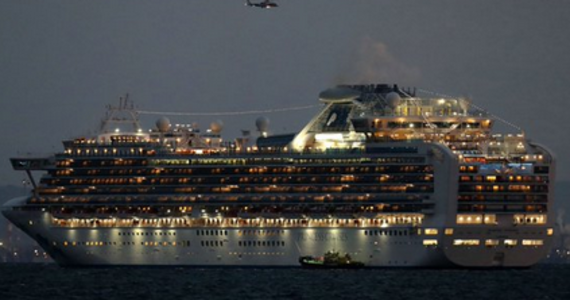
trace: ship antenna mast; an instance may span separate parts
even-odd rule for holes
[[[104,119],[102,120],[100,130],[101,133],[106,133],[111,132],[110,125],[115,125],[128,124],[132,125],[135,132],[141,131],[141,126],[139,120],[139,114],[136,109],[133,101],[129,99],[129,95],[128,93],[123,97],[119,97],[119,106],[107,105],[107,112]]]

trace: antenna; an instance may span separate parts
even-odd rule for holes
[[[106,115],[101,124],[100,132],[105,133],[109,132],[109,126],[112,124],[131,124],[135,132],[139,131],[141,128],[138,115],[140,114],[135,110],[133,101],[130,101],[130,105],[128,105],[129,101],[128,100],[130,94],[126,93],[124,98],[119,96],[119,106],[107,105],[107,110]]]

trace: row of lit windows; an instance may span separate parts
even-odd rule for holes
[[[72,242],[64,241],[62,245],[66,247],[69,246],[87,246],[91,247],[100,246],[116,246],[117,244],[116,242],[112,242],[94,241],[88,241],[78,242],[74,241]],[[55,241],[52,245],[57,246],[57,244]]]
[[[286,254],[283,252],[229,252],[229,255],[232,255],[237,256],[241,258],[243,256],[262,256],[260,255],[267,256],[265,255],[272,256],[278,256],[276,255],[282,256]]]
[[[202,208],[201,212],[205,225],[219,225],[225,215],[227,220],[235,221],[237,216],[247,214],[248,218],[262,217],[271,219],[270,215],[305,214],[309,216],[313,214],[358,213],[377,213],[392,210],[392,206],[402,206],[397,204],[380,203],[376,204],[310,204],[295,203],[273,204],[267,204],[235,205],[209,205]],[[50,212],[57,217],[61,217],[61,221],[66,221],[65,216],[75,216],[88,215],[85,217],[74,220],[99,224],[109,224],[118,222],[115,215],[129,215],[133,217],[132,221],[138,224],[154,224],[167,221],[175,224],[181,221],[194,220],[188,217],[194,209],[190,206],[133,206],[129,205],[103,206],[93,203],[80,206],[63,207],[54,205],[46,208],[28,206],[20,208],[29,211],[41,210]],[[108,215],[108,218],[94,218],[86,217],[94,214],[99,215]],[[433,204],[415,204],[428,209]],[[167,215],[167,218],[157,218],[157,215]],[[405,199],[395,199],[391,201],[400,202]],[[387,217],[379,216],[377,220],[382,220]],[[411,202],[416,199],[412,198],[404,200]]]
[[[352,175],[334,176],[324,174],[320,176],[279,176],[233,177],[202,177],[152,178],[148,178],[143,176],[129,177],[109,177],[84,179],[82,178],[64,179],[56,178],[44,178],[39,182],[46,185],[57,185],[61,186],[74,185],[82,185],[86,188],[93,189],[100,185],[139,185],[143,186],[156,185],[179,185],[192,184],[193,186],[201,184],[210,185],[221,185],[219,189],[227,189],[223,184],[232,184],[237,188],[237,184],[243,185],[244,184],[279,184],[288,183],[323,184],[338,183],[342,184],[353,183],[361,184],[382,182],[380,183],[402,184],[407,185],[433,182],[433,175],[406,177],[405,178],[386,175],[376,176],[356,176]]]
[[[508,192],[510,193],[519,192],[530,193],[528,192],[544,193],[548,192],[548,185],[520,185],[516,184],[496,185],[469,185],[461,184],[459,187],[459,192]]]
[[[52,224],[61,227],[149,227],[166,226],[185,227],[191,225],[183,218],[137,219],[120,219],[114,218],[110,219],[104,218],[91,218],[87,219],[83,218],[76,218],[66,219],[54,218]],[[153,233],[145,232],[123,232],[122,235],[158,235],[157,231]]]
[[[493,175],[485,175],[487,176],[479,175],[475,176],[462,175],[460,178],[460,182],[534,182],[547,183],[549,180],[547,176],[513,175],[505,175],[501,176]]]
[[[181,246],[185,245],[190,246],[190,242],[188,240],[186,244],[182,242],[169,242],[165,241],[161,242],[157,241],[144,241],[146,242],[141,242],[139,243],[143,246],[155,246],[153,247],[162,246],[164,247],[169,246]]]
[[[145,221],[130,219],[99,219],[95,218],[87,219],[77,219],[79,218],[65,219],[53,218],[52,225],[60,227],[85,228],[104,227],[189,227],[213,226],[236,227],[263,227],[267,226],[274,227],[363,227],[384,226],[398,224],[421,224],[423,220],[422,216],[411,215],[399,217],[395,216],[391,216],[375,219],[296,219],[284,219],[280,218],[276,219],[249,219],[227,218],[215,219],[216,222],[199,219],[173,218],[161,218],[145,220]],[[119,235],[128,236],[148,236],[175,235],[175,232],[120,232]],[[227,230],[199,230],[196,235],[215,236],[228,236]],[[266,231],[264,234],[269,235]]]
[[[124,175],[146,175],[149,173],[147,168],[107,168],[103,169],[73,169],[74,176],[78,177],[87,175],[96,176],[103,175],[107,176]]]
[[[380,185],[360,184],[324,185],[316,181],[312,181],[310,185],[245,185],[203,186],[194,185],[186,187],[174,189],[175,192],[194,193],[206,194],[207,193],[406,193],[423,192],[421,193],[433,192],[433,184],[402,184]],[[109,192],[109,188],[96,186],[78,188],[74,187],[60,188],[44,188],[39,191],[44,194],[50,191],[65,193],[89,193],[96,194]],[[138,187],[134,188],[124,187],[120,188],[131,191],[131,193],[148,193],[148,188],[143,189]],[[161,189],[174,190],[168,187],[153,186],[152,191],[157,192]],[[125,184],[118,179],[104,181],[111,181],[111,184]]]
[[[547,206],[544,204],[536,204],[532,205],[522,204],[507,204],[509,205],[501,204],[491,204],[487,203],[485,204],[462,204],[458,205],[458,212],[502,212],[511,213],[528,212],[532,212],[543,213],[547,211]]]
[[[155,198],[151,199],[144,197],[126,197],[122,198],[114,197],[109,200],[113,202],[125,202],[125,204],[132,203],[136,201],[143,201],[163,203],[171,203],[194,202],[205,203],[210,201],[231,203],[246,202],[265,202],[269,203],[280,202],[280,204],[305,203],[311,202],[320,203],[325,201],[332,202],[356,202],[376,203],[383,204],[382,211],[387,212],[418,212],[430,205],[428,204],[423,206],[418,203],[413,203],[420,201],[419,196],[412,193],[404,194],[398,194],[394,193],[395,198],[380,194],[336,194],[314,195],[301,193],[295,194],[267,194],[265,195],[252,193],[250,194],[230,194],[216,195],[212,194],[198,195],[182,195],[178,196],[174,195],[162,196],[163,193],[158,193]],[[57,198],[47,197],[34,198],[30,200],[31,204],[81,203],[100,204],[104,204],[109,197],[97,197],[89,198],[72,195],[63,195]],[[42,190],[41,196],[45,196],[46,191]],[[393,202],[408,202],[401,204],[396,204]],[[126,192],[122,188],[120,192]],[[113,194],[110,190],[107,194]]]
[[[60,160],[56,162],[56,167],[67,167],[71,166],[71,165],[73,161],[74,160]]]
[[[433,173],[433,166],[425,165],[392,165],[370,166],[345,166],[341,167],[335,166],[296,166],[278,167],[262,166],[258,167],[216,168],[171,168],[165,167],[141,168],[93,169],[82,170],[80,166],[70,165],[79,169],[70,168],[60,169],[56,171],[55,175],[68,175],[72,173],[78,175],[88,174],[89,175],[104,175],[121,174],[118,170],[122,170],[122,174],[139,174],[143,171],[148,175],[188,174],[203,175],[216,175],[220,174],[237,175],[260,174],[276,174],[285,175],[306,174],[310,175],[321,174],[343,174],[341,173],[356,174],[385,173]],[[131,160],[114,160],[113,164],[118,165]]]
[[[80,246],[94,247],[111,246],[117,246],[117,242],[101,241],[78,241],[80,242],[74,241],[65,241],[62,243],[64,247],[73,246],[71,247]],[[141,246],[164,246],[162,247],[171,246],[183,246],[190,247],[190,241],[181,241],[175,242],[177,241],[169,242],[165,241],[161,242],[157,241],[145,241],[140,243]],[[129,246],[134,246],[138,244],[132,241],[124,241],[118,245]],[[53,242],[53,246],[57,246],[57,242]]]
[[[176,232],[172,231],[164,232],[160,231],[148,232],[140,232],[137,231],[133,232],[119,232],[118,235],[121,236],[167,236],[176,236]]]
[[[495,225],[497,224],[497,219],[495,214],[458,214],[456,218],[456,220],[457,224],[462,225],[482,224]]]
[[[461,165],[459,169],[460,173],[478,173],[479,167],[474,165]],[[533,171],[536,174],[548,174],[549,172],[549,167],[547,166],[534,166]],[[524,181],[522,177],[518,175],[512,175],[508,177],[507,177],[509,181]],[[521,169],[525,170],[525,165]]]
[[[525,215],[521,214],[517,214],[513,216],[514,224],[521,225],[542,225],[546,224],[547,218],[547,216],[543,214],[527,214]]]
[[[457,214],[457,224],[464,225],[483,224],[497,225],[496,215],[492,214]],[[543,214],[515,214],[513,217],[513,224],[526,225],[542,225],[546,224],[547,220],[547,216]]]
[[[129,149],[121,148],[83,148],[85,149],[79,148],[68,148],[64,150],[64,153],[68,155],[79,156],[137,156],[141,156],[146,154],[145,150],[141,148],[127,148]]]
[[[149,161],[149,165],[153,166],[158,165],[186,165],[190,164],[190,160],[188,159],[152,159],[150,160]],[[235,164],[240,164],[241,160],[236,159],[232,160]]]
[[[477,173],[478,171],[478,167],[473,165],[465,166],[467,165],[461,165],[459,169],[460,172],[463,173]]]
[[[465,122],[460,123],[444,122],[408,122],[400,121],[396,122],[388,121],[389,122],[373,122],[372,128],[383,128],[383,124],[387,128],[391,129],[400,128],[415,128],[419,129],[424,128],[429,130],[427,131],[432,131],[436,128],[446,128],[467,129],[475,129],[480,127],[482,123],[476,122],[467,123]],[[401,105],[395,111],[396,115],[409,116],[407,115],[423,116],[427,114],[444,115],[452,115],[450,110],[441,109],[434,113],[431,107],[425,107],[413,105],[409,106]]]
[[[51,213],[60,215],[63,214],[71,215],[86,214],[126,214],[135,215],[156,214],[163,213],[170,214],[183,213],[181,214],[191,213],[193,209],[192,206],[125,206],[94,206],[87,205],[83,206],[71,206],[67,207],[57,206],[51,206],[46,210]],[[224,210],[228,210],[230,207],[221,206]],[[107,220],[112,222],[112,219]]]
[[[115,158],[113,159],[108,159],[104,160],[96,159],[79,159],[75,160],[71,159],[57,161],[55,166],[62,167],[80,168],[87,167],[102,167],[125,166],[146,166],[148,162],[146,159],[131,159]]]
[[[391,236],[393,235],[398,236],[405,235],[411,235],[415,234],[422,235],[422,228],[415,228],[410,230],[369,230],[371,231],[365,230],[363,235],[374,236]],[[426,235],[438,235],[438,229],[434,228],[424,228],[423,233]],[[453,229],[449,229],[445,231],[447,235],[451,235],[453,233]]]
[[[186,164],[195,165],[266,165],[276,164],[279,165],[283,164],[300,165],[309,165],[313,164],[317,165],[332,164],[346,164],[350,165],[357,164],[368,164],[392,162],[398,161],[415,162],[422,162],[426,159],[422,157],[409,158],[411,157],[382,157],[372,158],[368,157],[346,158],[303,158],[281,157],[254,157],[250,158],[204,158],[188,160],[180,159],[160,159],[152,160],[150,164],[159,165],[182,165]]]
[[[185,176],[158,177],[154,176],[140,176],[145,170],[121,169],[115,170],[106,170],[109,175],[139,175],[137,176],[120,177],[112,176],[83,176],[86,175],[95,175],[100,170],[86,170],[85,172],[75,171],[73,179],[63,178],[55,178],[43,177],[41,183],[52,184],[78,184],[91,185],[89,184],[114,183],[110,180],[117,179],[126,180],[130,183],[140,183],[144,182],[161,183],[187,183],[194,178],[206,178],[207,182],[203,180],[198,182],[223,183],[237,183],[260,182],[267,182],[267,178],[272,182],[287,182],[287,180],[295,182],[305,181],[309,178],[325,178],[329,181],[348,182],[359,181],[404,183],[427,182],[433,182],[433,174],[428,173],[424,174],[415,174],[375,173],[371,173],[359,176],[352,173],[346,173],[342,175],[331,175],[327,172],[317,173],[319,176],[309,176],[306,174],[280,174],[259,175],[229,176],[209,176],[205,177],[195,176],[191,177]],[[71,171],[69,170],[59,170],[62,171]]]
[[[479,163],[484,164],[487,162],[486,158],[482,157],[464,157],[463,160],[467,163]],[[468,154],[480,154],[480,151],[471,151],[473,152]],[[461,153],[465,154],[466,153],[462,151]]]
[[[285,241],[253,241],[238,241],[238,246],[243,247],[285,247]],[[105,246],[116,246],[117,242],[92,241],[80,242],[72,241],[74,242],[63,241],[63,247],[74,246],[100,247]],[[168,246],[190,246],[190,241],[174,242],[145,241],[140,243],[141,246],[152,246],[156,247],[161,246],[165,247]],[[475,239],[453,239],[453,246],[464,246],[469,247],[478,246],[481,244],[481,240]],[[527,246],[533,246],[535,247],[544,245],[544,241],[540,239],[523,239],[520,245]],[[224,247],[224,241],[214,240],[216,241],[201,241],[201,246],[206,247]],[[483,244],[487,247],[495,247],[500,245],[500,239],[486,239]],[[519,244],[517,239],[505,239],[502,244],[508,247],[513,247]],[[424,246],[438,246],[438,240],[434,239],[426,239],[422,241]],[[408,235],[408,231],[393,231],[393,234],[383,234],[386,235]],[[123,242],[122,246],[133,246],[137,244],[134,242]],[[52,245],[57,246],[56,241]],[[382,235],[375,231],[377,235]]]
[[[474,246],[479,246],[481,243],[481,241],[477,239],[456,239],[452,241],[454,246],[465,246],[469,247]],[[523,239],[520,243],[524,246],[544,246],[544,241],[540,239]],[[484,245],[488,247],[495,247],[500,245],[500,241],[497,239],[488,239],[484,241]],[[508,247],[513,247],[518,244],[518,240],[514,239],[505,239],[502,244]]]
[[[530,194],[518,194],[458,194],[458,201],[478,201],[501,202],[524,202],[539,203],[548,201],[548,195],[544,194],[537,194],[531,195]]]

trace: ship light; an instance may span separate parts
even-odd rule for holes
[[[434,228],[427,228],[424,231],[426,236],[427,235],[437,235],[438,233],[438,229]]]
[[[117,127],[115,130],[116,133],[119,133],[120,131],[119,127],[118,129]]]
[[[426,246],[436,246],[438,245],[438,241],[435,239],[426,239],[428,240],[423,240],[423,245]]]

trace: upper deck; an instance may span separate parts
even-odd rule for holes
[[[63,142],[64,151],[55,155],[59,158],[90,157],[140,157],[159,156],[182,157],[197,159],[215,156],[232,157],[291,155],[324,155],[346,154],[370,151],[367,145],[382,144],[386,146],[376,148],[390,149],[392,143],[411,142],[439,143],[445,145],[461,159],[471,162],[503,161],[507,163],[533,162],[550,163],[551,157],[545,149],[529,143],[522,131],[503,135],[494,133],[493,128],[496,118],[472,104],[469,99],[458,97],[419,97],[415,90],[399,88],[395,85],[342,85],[324,91],[318,96],[324,107],[299,133],[266,137],[267,125],[261,117],[257,124],[260,136],[255,143],[250,137],[227,141],[222,140],[223,124],[214,121],[204,133],[195,125],[172,125],[167,118],[160,118],[156,123],[156,127],[149,130],[142,130],[134,105],[126,99],[121,99],[119,106],[109,106],[99,134],[92,137],[83,137]],[[45,158],[23,159],[14,157],[12,164],[15,170],[43,170],[53,166],[53,159]],[[113,125],[132,124],[132,131],[121,131]]]

